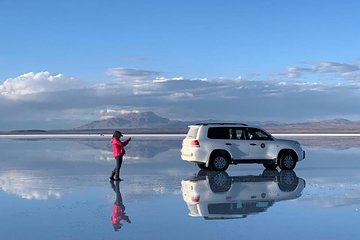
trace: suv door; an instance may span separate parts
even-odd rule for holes
[[[244,140],[245,138],[245,130],[241,128],[219,127],[210,127],[208,130],[208,138],[213,140],[211,141],[214,145],[214,149],[223,149],[228,151],[231,155],[233,159],[247,159],[249,154],[249,147],[248,142]],[[240,137],[243,136],[243,138]]]
[[[272,153],[274,140],[272,136],[264,131],[260,129],[254,128],[247,128],[247,140],[249,148],[249,155],[251,159],[273,159]]]
[[[232,145],[232,149],[233,159],[240,160],[245,159],[249,159],[250,148],[248,143],[246,140],[246,132],[245,128],[238,127],[234,127],[229,129],[230,134],[230,138],[229,140]]]

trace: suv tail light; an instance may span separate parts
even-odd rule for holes
[[[191,146],[194,147],[200,147],[200,143],[199,140],[192,140],[191,142]]]
[[[191,199],[192,202],[196,203],[200,202],[200,196],[192,196]]]

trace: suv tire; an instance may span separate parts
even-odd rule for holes
[[[273,163],[263,163],[263,165],[266,169],[267,170],[275,170],[277,167],[278,166],[276,162],[271,162]]]
[[[225,154],[221,153],[215,153],[211,155],[210,159],[210,163],[209,165],[212,170],[217,171],[226,171],[229,166],[230,161],[228,157]]]
[[[297,187],[299,183],[299,178],[297,177],[295,172],[291,170],[283,170],[280,172],[278,185],[281,191],[286,192],[290,192],[294,191]]]
[[[280,157],[279,163],[280,169],[285,170],[293,170],[295,168],[297,160],[295,155],[294,154],[289,152],[284,152]]]
[[[231,187],[231,179],[227,173],[223,171],[219,172],[210,172],[210,175],[209,173],[208,177],[210,188],[214,193],[227,192]]]
[[[202,170],[207,170],[208,168],[208,166],[207,168],[205,163],[197,163],[197,166]]]

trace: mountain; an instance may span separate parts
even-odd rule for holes
[[[314,121],[297,123],[277,124],[268,124],[262,126],[271,132],[282,133],[360,133],[360,121],[352,121],[345,119],[329,119],[331,120]]]
[[[123,128],[121,129],[128,128],[186,128],[189,123],[175,120],[170,120],[166,118],[160,116],[152,112],[131,112],[129,113],[123,113],[121,116],[117,117],[100,120],[94,121],[79,127],[76,129],[112,129]]]
[[[199,122],[222,122],[220,121],[212,121],[208,120],[204,121],[197,121],[187,122],[167,119],[152,112],[132,112],[128,113],[125,113],[117,117],[94,121],[74,129],[77,130],[103,130],[122,129],[135,130],[137,129],[145,133],[147,128],[153,131],[157,131],[161,130],[167,132],[181,132],[186,133],[188,125]],[[310,122],[290,123],[266,122],[248,122],[249,125],[262,127],[272,133],[360,133],[360,121],[352,121],[345,119],[332,119],[330,120],[314,121]]]

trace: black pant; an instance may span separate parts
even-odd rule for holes
[[[116,193],[116,197],[115,204],[117,204],[119,206],[123,206],[123,202],[120,190],[119,183],[117,180],[116,183],[112,182],[111,181],[111,186],[115,193]]]
[[[115,175],[115,179],[118,179],[119,178],[120,170],[122,163],[123,159],[123,155],[118,155],[120,156],[116,156],[115,159],[115,167],[113,171],[113,175]]]

